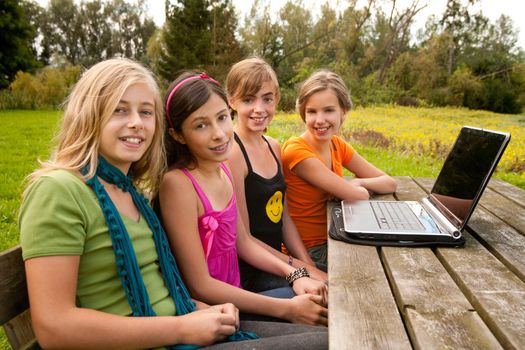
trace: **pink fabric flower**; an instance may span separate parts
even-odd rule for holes
[[[203,228],[207,231],[204,238],[204,248],[206,260],[207,262],[212,247],[215,233],[218,227],[218,223],[216,219],[211,215],[209,215],[202,218],[201,222],[203,226]]]

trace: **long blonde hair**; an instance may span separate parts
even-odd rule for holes
[[[42,175],[52,170],[59,169],[67,170],[79,174],[82,168],[87,167],[87,173],[84,178],[90,178],[94,176],[98,163],[101,131],[112,115],[114,110],[128,87],[138,83],[146,84],[155,94],[155,113],[156,125],[152,143],[140,160],[133,163],[130,169],[133,175],[133,180],[139,188],[156,193],[165,164],[165,154],[163,146],[164,126],[163,105],[157,83],[151,71],[140,64],[129,59],[117,58],[100,62],[84,72],[64,104],[64,112],[57,138],[57,145],[49,161],[41,162],[41,167],[32,173],[29,177],[29,184],[33,183]]]

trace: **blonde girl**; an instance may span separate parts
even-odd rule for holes
[[[209,303],[216,303],[221,301],[234,303],[242,312],[287,320],[295,323],[327,325],[326,301],[324,284],[306,277],[303,270],[296,270],[261,247],[243,226],[243,221],[237,219],[238,213],[230,169],[225,162],[229,159],[233,142],[233,127],[226,96],[219,83],[203,73],[187,72],[178,77],[169,88],[165,100],[167,120],[167,139],[169,171],[164,175],[160,188],[159,197],[161,216],[175,256],[181,267],[182,274],[193,296]],[[294,291],[299,295],[290,299],[252,293],[241,288],[238,267],[238,257],[260,269],[283,277],[287,276]],[[269,295],[282,297],[291,293],[281,290],[273,290]],[[291,346],[299,339],[309,339],[305,334],[288,340]],[[325,339],[323,335],[311,339],[314,344]],[[292,325],[282,324],[276,328],[277,333],[283,331],[283,327]],[[314,327],[315,334],[324,328]]]
[[[394,192],[396,188],[395,180],[367,161],[338,135],[341,127],[352,105],[346,86],[340,76],[327,70],[322,70],[312,74],[300,87],[296,105],[298,111],[307,128],[300,136],[291,138],[283,146],[282,152],[284,172],[288,191],[288,204],[290,214],[312,258],[320,268],[326,271],[327,265],[327,239],[326,204],[329,199],[334,198],[352,200],[369,199],[369,192],[380,193]],[[343,167],[355,175],[349,182],[343,178]]]
[[[294,267],[305,267],[313,278],[323,281],[327,281],[327,274],[316,268],[306,249],[288,212],[286,197],[286,185],[282,171],[280,146],[276,140],[263,134],[275,115],[280,96],[279,86],[276,74],[269,64],[256,56],[241,61],[232,66],[226,78],[226,88],[229,104],[236,114],[235,141],[229,162],[233,177],[241,218],[259,244],[275,256]],[[257,292],[286,285],[286,279],[272,275],[241,262],[240,268],[242,284],[244,288]],[[289,255],[281,254],[281,246],[284,242]]]
[[[21,206],[19,221],[33,325],[38,341],[43,348],[98,348],[109,349],[162,347],[187,349],[226,340],[254,339],[255,334],[236,332],[239,327],[238,310],[231,304],[212,306],[192,301],[180,277],[164,233],[157,218],[139,189],[155,192],[165,163],[163,148],[163,112],[158,87],[151,73],[138,63],[124,59],[112,59],[97,64],[84,73],[72,91],[67,101],[56,148],[51,159],[32,174]]]

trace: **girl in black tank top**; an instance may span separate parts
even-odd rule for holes
[[[242,218],[254,238],[267,245],[266,249],[281,260],[296,268],[305,268],[315,282],[326,282],[327,274],[316,267],[304,245],[292,219],[287,211],[285,194],[286,186],[282,169],[278,142],[264,135],[265,132],[275,115],[280,96],[279,85],[275,72],[268,63],[258,58],[249,58],[236,63],[230,70],[226,78],[226,87],[229,105],[238,119],[234,128],[236,141],[229,162],[236,185],[237,198]],[[267,275],[241,262],[240,267],[242,287],[252,291],[261,291],[286,286],[285,279]],[[327,295],[326,286],[317,285],[322,295]],[[281,247],[284,242],[290,255],[283,254]]]
[[[277,172],[272,178],[266,178],[254,172],[249,158],[245,148],[241,140],[236,133],[234,137],[242,152],[248,169],[248,173],[245,178],[244,182],[245,188],[245,195],[250,225],[250,231],[253,236],[275,249],[281,252],[282,236],[282,217],[284,205],[283,201],[286,187],[284,178],[281,170],[280,163],[267,140],[262,136],[277,165]],[[241,276],[241,281],[243,288],[256,292],[287,286],[288,285],[285,279],[265,272],[255,268],[239,259],[239,264]]]

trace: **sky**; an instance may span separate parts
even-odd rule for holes
[[[503,14],[510,16],[512,18],[514,26],[519,30],[518,37],[518,45],[525,50],[525,1],[521,0],[481,0],[480,5],[477,5],[475,9],[481,8],[482,13],[489,18],[492,23]],[[417,14],[415,23],[413,27],[413,34],[414,36],[418,29],[423,28],[427,17],[432,14],[439,15],[443,13],[446,7],[446,0],[419,0],[420,4],[428,4],[428,6]],[[158,26],[162,25],[165,19],[164,8],[164,0],[146,0],[149,12]],[[321,5],[327,1],[334,7],[342,8],[348,2],[344,0],[303,0],[304,5],[312,10],[313,13],[318,13]],[[239,14],[239,23],[243,23],[244,16],[249,12],[253,2],[252,0],[232,0]],[[269,2],[272,10],[276,12],[283,6],[286,0],[259,0],[262,2]],[[401,9],[409,5],[413,0],[396,0]],[[37,0],[43,6],[47,5],[48,0]],[[364,3],[366,0],[358,0]]]

